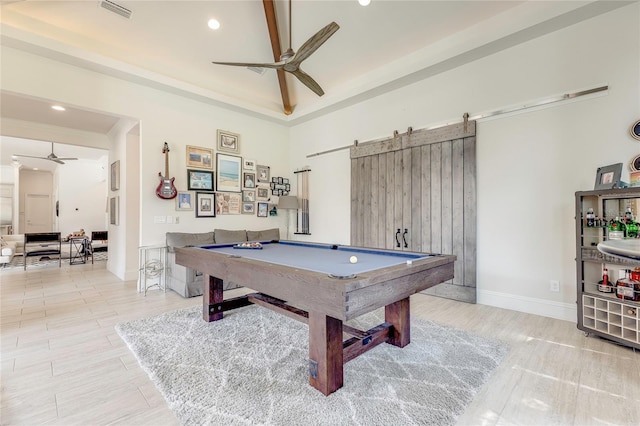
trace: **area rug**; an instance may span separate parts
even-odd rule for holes
[[[346,364],[344,368],[344,386],[327,398],[308,384],[308,327],[304,324],[261,307],[251,306],[227,312],[223,320],[207,324],[202,318],[202,308],[198,306],[116,325],[116,329],[165,398],[170,408],[183,425],[439,425],[453,425],[509,350],[504,344],[471,333],[415,318],[411,321],[411,343],[404,348],[382,344]],[[359,328],[367,329],[383,322],[381,309],[348,323]]]
[[[37,267],[59,267],[58,255],[52,256],[31,256],[27,257],[27,270]],[[20,256],[14,256],[11,261],[3,266],[0,270],[5,269],[24,268],[24,261],[23,256],[19,255]],[[96,252],[94,255],[94,262],[106,261],[108,256],[108,252]],[[63,252],[62,265],[69,265],[69,255]],[[91,263],[90,257],[86,263]]]

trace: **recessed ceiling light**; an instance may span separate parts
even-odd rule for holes
[[[51,108],[57,111],[65,111],[66,109],[66,108],[60,105],[55,105],[51,106]]]
[[[368,6],[371,2],[371,0],[358,0],[359,4],[362,6]]]
[[[217,20],[213,18],[208,21],[208,27],[214,30],[216,30],[220,28],[220,22]]]

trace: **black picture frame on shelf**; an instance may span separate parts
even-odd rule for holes
[[[604,189],[610,189],[620,187],[620,182],[623,163],[617,163],[611,165],[599,167],[597,170],[595,183],[594,188],[595,190]]]

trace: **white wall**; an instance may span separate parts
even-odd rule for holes
[[[167,231],[204,232],[217,228],[236,229],[264,229],[278,226],[284,231],[284,216],[259,218],[254,215],[223,216],[215,218],[195,218],[195,212],[176,212],[174,200],[162,200],[155,195],[159,172],[164,170],[163,144],[166,140],[170,146],[170,174],[176,178],[175,183],[179,190],[186,190],[186,145],[215,148],[217,128],[240,134],[240,154],[270,167],[272,175],[294,177],[287,158],[289,134],[287,127],[267,121],[138,85],[4,46],[2,50],[2,89],[8,91],[57,101],[72,106],[133,118],[140,121],[139,182],[139,219],[139,233],[124,233],[115,242],[110,235],[110,258],[112,250],[126,253],[113,258],[116,262],[109,262],[108,269],[129,280],[133,272],[125,260],[138,253],[131,254],[126,242],[136,239],[135,246],[163,243]],[[156,216],[179,216],[179,224],[153,223]]]
[[[64,165],[57,168],[58,187],[57,191],[60,209],[58,220],[58,229],[63,237],[82,228],[89,237],[92,231],[103,231],[107,229],[105,209],[107,190],[107,183],[105,171],[107,164],[106,156],[102,161],[85,160],[69,161]]]
[[[609,84],[608,95],[529,112],[480,122],[478,126],[477,151],[478,235],[478,302],[575,321],[576,282],[575,273],[574,191],[592,189],[597,167],[619,162],[627,164],[640,148],[628,133],[629,125],[640,117],[640,32],[638,25],[640,8],[637,2],[631,5],[520,45],[417,83],[294,127],[291,131],[291,163],[295,167],[307,164],[312,168],[311,194],[311,224],[313,240],[348,243],[350,232],[350,166],[348,150],[311,158],[306,155],[350,144],[357,139],[361,142],[391,135],[395,129],[403,133],[410,126],[416,129],[458,120],[464,112],[480,113],[564,93]],[[560,279],[561,293],[549,293],[549,279]]]

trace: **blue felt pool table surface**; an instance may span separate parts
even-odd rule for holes
[[[280,265],[332,275],[338,277],[346,277],[401,264],[431,257],[431,255],[387,250],[357,248],[346,246],[288,241],[262,242],[262,249],[244,249],[234,248],[234,244],[211,245],[201,246],[201,249]],[[357,263],[350,263],[350,256],[357,256]]]

